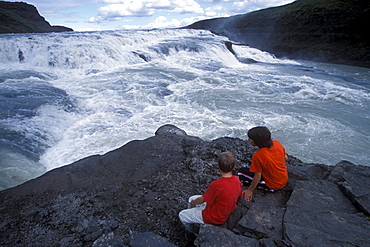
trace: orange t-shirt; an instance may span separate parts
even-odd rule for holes
[[[288,176],[285,157],[286,153],[285,149],[279,141],[274,140],[271,148],[263,148],[259,149],[256,153],[252,155],[252,161],[251,166],[249,170],[256,173],[261,173],[264,180],[265,180],[266,184],[270,189],[277,190],[283,188],[286,184],[288,180]]]

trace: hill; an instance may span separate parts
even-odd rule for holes
[[[234,41],[250,45],[250,46],[273,53],[279,57],[299,58],[320,61],[345,64],[370,68],[370,34],[366,26],[370,21],[370,1],[366,0],[298,0],[294,2],[283,6],[265,9],[245,14],[223,18],[210,19],[197,22],[184,28],[202,29],[206,29],[218,34],[225,35]]]
[[[33,33],[52,32],[56,32],[73,31],[73,29],[67,27],[59,26],[51,26],[38,12],[36,8],[32,5],[22,2],[12,2],[0,1],[0,33]]]

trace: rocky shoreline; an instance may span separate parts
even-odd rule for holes
[[[238,167],[249,165],[254,149],[247,140],[224,137],[208,142],[196,137],[187,135],[185,131],[171,125],[164,125],[157,130],[154,136],[144,140],[136,140],[106,154],[87,157],[70,165],[55,169],[39,177],[16,187],[0,191],[0,246],[180,246],[190,246],[192,242],[178,219],[178,212],[186,206],[187,199],[190,195],[202,193],[211,181],[219,178],[216,162],[219,152],[232,151],[237,155]],[[290,178],[286,187],[274,193],[255,192],[254,202],[238,201],[238,206],[226,223],[221,226],[204,225],[200,227],[199,235],[195,240],[195,246],[370,246],[370,180],[370,167],[353,164],[347,161],[342,161],[333,167],[322,164],[306,164],[290,155],[287,163]]]

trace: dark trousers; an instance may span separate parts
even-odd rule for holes
[[[243,167],[238,170],[238,175],[240,180],[243,184],[243,186],[250,186],[252,182],[254,177],[254,173],[249,171],[249,168],[245,167]],[[261,179],[257,186],[258,189],[261,189],[267,191],[274,192],[274,190],[270,189],[266,184],[262,176]]]

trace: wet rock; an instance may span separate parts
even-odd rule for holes
[[[165,125],[158,129],[155,136],[142,140],[132,141],[121,147],[106,154],[91,156],[66,166],[55,169],[35,179],[13,188],[0,191],[0,246],[26,246],[30,243],[36,246],[123,246],[189,246],[195,239],[187,237],[187,233],[178,218],[178,213],[187,206],[187,199],[193,194],[202,194],[211,182],[219,178],[221,174],[217,166],[217,158],[220,153],[226,151],[233,151],[238,159],[237,167],[248,166],[251,160],[251,156],[256,150],[249,142],[241,139],[225,137],[208,142],[188,134],[172,125]],[[341,162],[335,166],[327,166],[323,164],[308,164],[290,156],[287,163],[290,178],[286,187],[273,193],[266,193],[256,189],[253,202],[247,202],[243,199],[238,199],[237,208],[222,226],[202,225],[195,243],[199,246],[364,246],[370,245],[370,227],[368,217],[370,188],[368,179],[370,171],[369,167],[356,165],[346,161]]]
[[[109,247],[107,246],[121,247],[125,246],[119,237],[115,236],[113,232],[109,232],[111,233],[101,235],[93,244],[92,247]]]
[[[258,247],[258,240],[235,234],[231,231],[220,227],[209,225],[202,225],[200,228],[199,235],[195,241],[196,246],[205,246],[203,247],[210,246],[253,246]]]
[[[185,136],[187,135],[185,131],[175,126],[170,124],[166,124],[157,129],[157,132],[156,130],[155,135],[172,135],[181,136]]]
[[[162,237],[157,235],[150,232],[143,232],[145,233],[134,234],[130,243],[130,246],[135,247],[144,247],[148,246],[155,247],[176,247],[166,239]]]
[[[335,245],[344,246],[350,244],[357,246],[363,246],[369,243],[369,238],[367,233],[370,228],[370,223],[363,215],[359,214],[348,198],[343,195],[335,184],[328,181],[317,181],[302,181],[296,184],[290,199],[287,204],[286,212],[284,218],[284,224],[286,231],[286,238],[297,245],[301,243],[302,239],[305,239],[306,245],[310,246],[325,245],[323,246]]]
[[[370,180],[368,179],[370,176],[370,171],[368,167],[356,165],[350,162],[346,161],[342,161],[336,165],[330,175],[328,180],[332,181],[338,185],[340,189],[346,197],[350,199],[350,200],[357,209],[362,212],[368,216],[370,216]]]

